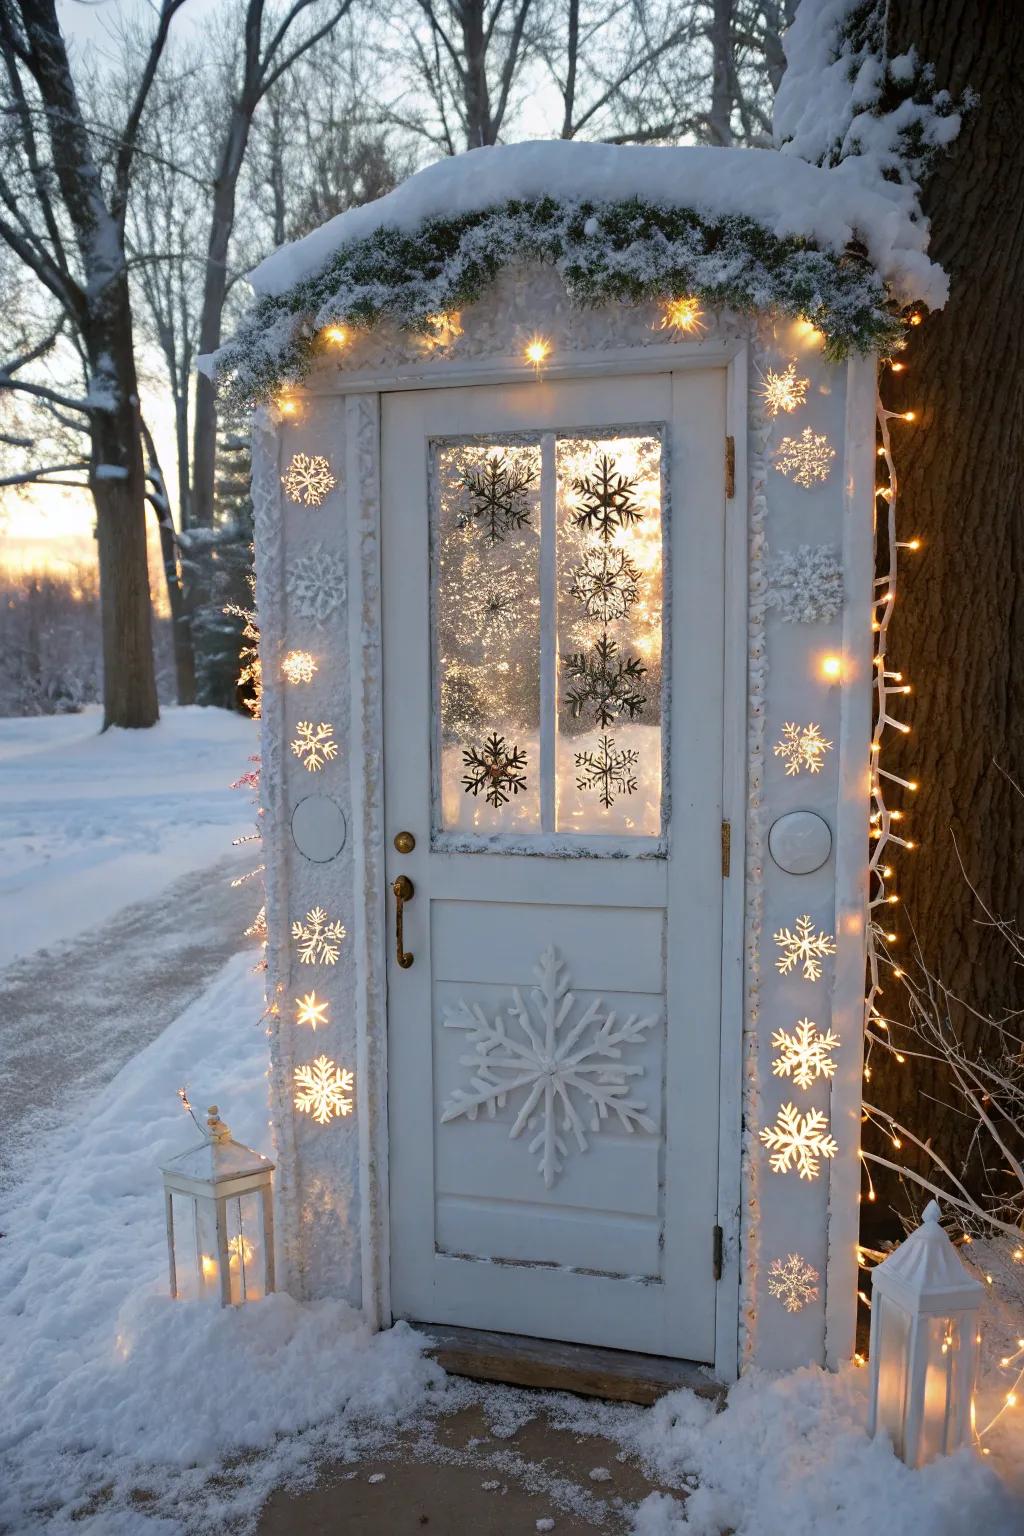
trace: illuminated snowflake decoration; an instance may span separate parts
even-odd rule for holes
[[[763,375],[761,388],[759,392],[768,416],[775,417],[781,412],[790,413],[804,404],[810,381],[806,378],[798,378],[796,374],[796,363],[793,359],[783,371],[769,370]]]
[[[282,663],[282,671],[289,684],[305,684],[310,682],[318,669],[318,665],[312,654],[306,651],[296,650],[287,654]]]
[[[699,301],[695,296],[682,296],[665,301],[662,306],[662,316],[659,328],[692,335],[702,333],[706,328],[704,321],[704,313],[701,309]]]
[[[637,788],[637,781],[631,771],[640,758],[638,750],[622,749],[616,751],[614,739],[606,735],[600,739],[598,750],[575,753],[576,787],[582,791],[598,788],[600,802],[606,809],[610,808],[619,794],[633,795]]]
[[[809,914],[796,919],[794,932],[788,927],[780,929],[774,934],[774,942],[782,952],[776,959],[776,966],[781,975],[788,975],[799,965],[805,980],[814,981],[820,979],[822,972],[822,958],[835,954],[836,948],[833,937],[820,931],[816,934]]]
[[[832,1159],[838,1150],[837,1144],[829,1132],[829,1123],[826,1115],[816,1108],[803,1116],[792,1103],[785,1103],[779,1111],[775,1125],[760,1131],[760,1139],[771,1152],[769,1161],[773,1172],[782,1173],[795,1169],[801,1179],[812,1180],[818,1176],[822,1159]]]
[[[481,467],[463,471],[461,479],[470,499],[469,516],[474,519],[492,544],[503,542],[507,534],[516,532],[530,524],[529,491],[536,477],[535,470],[526,464],[512,462],[504,452],[496,451],[489,454]]]
[[[792,1252],[784,1259],[775,1258],[769,1267],[767,1285],[769,1293],[780,1301],[787,1312],[796,1313],[818,1298],[818,1272],[799,1255]]]
[[[647,669],[636,656],[620,656],[617,642],[603,634],[595,643],[591,651],[578,651],[561,658],[569,683],[565,696],[574,718],[580,718],[588,707],[593,707],[595,723],[602,727],[610,726],[618,718],[636,719],[647,703],[647,696],[642,690],[642,681]]]
[[[310,1025],[314,1032],[319,1025],[327,1025],[328,1001],[317,999],[315,991],[311,991],[308,995],[295,999],[297,1011],[296,1020],[297,1025]]]
[[[802,487],[808,489],[828,478],[836,452],[825,435],[815,433],[808,427],[797,437],[783,437],[774,460],[776,469]]]
[[[293,456],[286,472],[281,478],[285,492],[291,501],[308,507],[321,505],[328,494],[338,483],[331,470],[329,462],[325,457],[298,453]]]
[[[317,724],[307,721],[300,721],[297,725],[297,738],[291,742],[291,750],[309,772],[318,772],[338,755],[338,744],[333,740],[334,728],[332,724],[321,722]]]
[[[347,594],[347,579],[344,561],[317,542],[312,545],[307,553],[290,562],[286,569],[285,586],[290,608],[297,616],[307,619],[319,626],[325,623],[345,601]]]
[[[547,947],[535,970],[539,984],[530,991],[531,1010],[516,987],[509,1007],[488,1018],[481,1005],[460,1000],[456,1008],[445,1008],[444,1027],[466,1031],[474,1052],[461,1057],[458,1064],[470,1070],[470,1089],[455,1089],[447,1099],[441,1117],[443,1124],[462,1116],[474,1121],[483,1107],[492,1119],[510,1096],[523,1092],[523,1101],[509,1133],[510,1140],[537,1128],[528,1152],[538,1155],[537,1169],[549,1189],[562,1169],[569,1149],[561,1132],[571,1132],[581,1153],[588,1149],[587,1130],[595,1134],[611,1114],[626,1133],[639,1128],[653,1133],[657,1126],[646,1113],[647,1104],[631,1096],[631,1080],[644,1074],[642,1066],[623,1063],[623,1050],[645,1044],[646,1032],[658,1023],[656,1015],[641,1018],[632,1013],[620,1024],[613,1013],[606,1013],[600,998],[590,1003],[572,1023],[575,1003],[566,968],[553,947]]]
[[[838,1069],[831,1054],[842,1042],[829,1028],[823,1035],[814,1023],[805,1017],[797,1023],[794,1033],[778,1030],[772,1035],[772,1047],[780,1053],[772,1062],[773,1075],[784,1077],[791,1077],[796,1086],[807,1090],[819,1076],[830,1080]]]
[[[625,552],[617,548],[604,545],[584,552],[580,566],[575,569],[570,594],[583,605],[589,617],[597,619],[601,624],[609,624],[626,616],[637,599],[642,578],[641,572]]]
[[[300,1065],[294,1069],[294,1080],[298,1090],[294,1101],[296,1109],[311,1116],[319,1124],[328,1124],[333,1117],[346,1117],[352,1112],[353,1104],[354,1075],[350,1070],[337,1067],[333,1060],[323,1055],[307,1065]]]
[[[786,776],[796,776],[805,770],[814,775],[822,770],[825,754],[832,749],[833,743],[823,737],[819,726],[814,723],[799,725],[794,722],[786,722],[783,727],[782,736],[773,749],[774,755],[784,760]]]
[[[476,797],[482,790],[486,801],[497,809],[528,786],[524,770],[527,764],[527,753],[514,744],[506,746],[505,738],[493,732],[480,747],[465,748],[462,754],[464,766],[469,770],[463,777],[464,791]]]
[[[602,454],[594,474],[574,478],[572,484],[579,497],[575,510],[571,514],[572,523],[577,529],[596,534],[606,545],[618,533],[642,521],[644,515],[635,495],[636,479],[618,472],[616,460]]]
[[[810,623],[831,620],[841,609],[845,600],[842,567],[834,548],[827,545],[801,545],[797,549],[779,554],[769,565],[769,586],[765,598],[766,605],[779,611],[784,622]]]
[[[341,943],[346,936],[346,930],[339,920],[329,921],[326,911],[317,905],[307,913],[304,921],[292,921],[291,936],[297,942],[300,962],[304,964],[335,964],[339,956]]]

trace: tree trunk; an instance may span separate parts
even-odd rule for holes
[[[1024,800],[996,768],[996,762],[1024,784],[1024,286],[1024,203],[1024,140],[1019,130],[1019,82],[1024,76],[1024,29],[1016,0],[895,0],[891,12],[890,56],[916,47],[919,57],[935,62],[937,81],[957,93],[970,84],[981,100],[927,188],[926,209],[932,222],[931,253],[951,275],[950,303],[912,330],[904,374],[883,373],[882,393],[888,407],[918,412],[916,424],[892,423],[899,487],[900,538],[922,537],[921,553],[901,552],[901,585],[890,631],[892,664],[911,678],[914,690],[905,713],[914,730],[906,742],[888,732],[884,766],[921,785],[918,795],[903,795],[908,833],[919,846],[914,853],[892,852],[904,907],[900,951],[912,951],[914,929],[928,967],[981,1014],[1000,1017],[1024,1004],[1023,977],[976,904],[958,862],[994,914],[1019,920],[1024,894]],[[955,1102],[938,1069],[924,1060],[901,1067],[880,1051],[874,1055],[874,1092],[879,1103],[960,1166],[973,1123],[937,1109],[934,1101]],[[959,1021],[968,1050],[977,1047],[985,1031],[966,1013]],[[898,986],[890,982],[883,1000],[888,1017],[899,1017]],[[880,1204],[898,1193],[891,1178],[880,1191]]]
[[[486,21],[484,10],[484,0],[465,0],[460,8],[465,62],[465,96],[467,149],[493,144],[497,135],[491,119],[487,70],[487,43],[485,39]]]
[[[731,117],[733,101],[732,83],[733,75],[732,44],[733,0],[714,0],[710,34],[712,49],[712,91],[711,106],[708,119],[709,141],[712,145],[729,146],[732,142]]]

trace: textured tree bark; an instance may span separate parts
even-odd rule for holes
[[[1024,903],[1024,801],[995,765],[1024,781],[1024,300],[1024,136],[1020,131],[1020,82],[1024,75],[1024,25],[1017,0],[894,0],[890,14],[890,56],[916,47],[919,57],[935,62],[938,85],[978,91],[980,102],[930,181],[924,205],[932,223],[931,252],[952,278],[949,304],[912,331],[905,374],[882,373],[886,405],[919,413],[915,425],[892,424],[899,484],[899,538],[922,537],[921,553],[901,552],[901,582],[890,631],[892,664],[904,670],[914,689],[905,712],[914,729],[906,741],[886,741],[883,765],[921,785],[917,795],[903,795],[908,833],[920,846],[913,854],[892,850],[902,904],[901,951],[911,951],[915,931],[927,966],[977,1012],[1002,1018],[1009,1008],[1024,1006],[1024,980],[970,892],[968,878],[994,914],[1020,920]],[[935,1106],[955,1101],[941,1071],[924,1060],[902,1067],[880,1051],[874,1054],[872,1097],[960,1166],[972,1123]],[[957,1018],[968,1050],[978,1047],[987,1031],[965,1010]],[[891,1176],[879,1189],[879,1205],[905,1204]],[[899,989],[890,982],[883,1000],[888,1017],[901,1017]]]

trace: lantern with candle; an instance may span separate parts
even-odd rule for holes
[[[220,1120],[217,1105],[208,1109],[206,1140],[178,1155],[163,1167],[171,1297],[177,1299],[206,1299],[227,1306],[258,1300],[275,1289],[272,1190],[273,1161],[232,1139],[228,1127]]]

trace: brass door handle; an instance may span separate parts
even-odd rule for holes
[[[392,889],[396,899],[396,957],[398,965],[407,970],[413,963],[414,955],[404,950],[404,904],[414,896],[414,887],[409,877],[403,874],[397,877],[392,884]]]

